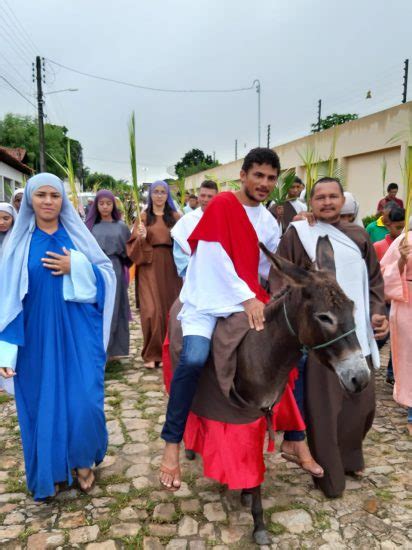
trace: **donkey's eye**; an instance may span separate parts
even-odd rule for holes
[[[315,316],[321,323],[330,325],[331,326],[335,325],[336,321],[336,319],[332,315],[325,313],[319,313],[321,314],[316,314]]]

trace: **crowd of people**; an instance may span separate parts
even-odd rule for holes
[[[109,445],[104,413],[104,372],[107,361],[129,357],[129,323],[132,317],[128,289],[132,277],[136,282],[136,297],[143,337],[142,360],[147,370],[163,366],[170,396],[161,437],[165,443],[159,478],[164,489],[175,492],[181,486],[180,447],[184,438],[188,452],[198,451],[203,456],[205,473],[233,487],[251,488],[262,483],[264,468],[258,460],[261,454],[268,425],[264,417],[248,423],[225,422],[211,414],[194,414],[191,410],[206,363],[213,358],[213,337],[234,314],[245,312],[249,330],[263,332],[271,295],[281,300],[288,288],[259,243],[276,257],[295,266],[303,275],[308,268],[328,269],[354,304],[354,328],[361,355],[351,358],[354,370],[363,357],[368,361],[369,384],[360,392],[346,393],[332,369],[321,369],[318,355],[309,352],[305,334],[296,335],[304,348],[282,395],[276,396],[288,422],[273,420],[273,429],[285,431],[280,453],[314,477],[317,486],[330,498],[343,494],[346,473],[357,474],[365,468],[362,443],[373,422],[375,410],[374,369],[379,367],[379,350],[390,337],[391,352],[386,381],[394,386],[394,400],[407,408],[407,429],[412,436],[412,364],[408,351],[409,329],[412,319],[412,252],[405,231],[405,210],[394,182],[377,206],[376,219],[363,229],[358,202],[334,177],[321,177],[306,194],[305,183],[295,176],[284,204],[272,204],[269,199],[281,172],[280,159],[273,150],[258,147],[249,152],[242,165],[239,191],[220,191],[213,180],[202,181],[197,195],[188,193],[181,209],[173,198],[169,185],[162,180],[151,183],[146,207],[129,228],[111,190],[100,190],[87,206],[85,223],[72,206],[61,179],[45,172],[30,178],[24,188],[15,190],[10,203],[0,202],[0,387],[15,395],[26,469],[27,486],[37,501],[56,495],[64,483],[71,485],[75,479],[82,491],[89,492],[95,483],[94,467],[102,461]],[[321,341],[330,341],[338,328],[337,318],[327,312],[312,319]],[[326,236],[331,244],[332,256],[325,265],[317,263],[317,242]],[[174,321],[181,329],[180,344],[168,329]],[[221,449],[231,458],[231,472],[226,471]],[[173,374],[170,359],[173,345],[178,349]],[[236,342],[230,337],[226,345],[235,352]]]

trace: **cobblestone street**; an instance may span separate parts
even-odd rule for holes
[[[162,445],[159,435],[163,421],[166,401],[160,369],[149,371],[144,368],[139,356],[141,336],[136,320],[131,326],[131,361],[112,363],[107,370],[106,395],[106,410],[109,435],[109,452],[104,462],[97,470],[97,484],[89,496],[73,488],[60,493],[57,498],[46,503],[35,503],[26,492],[24,469],[14,402],[2,393],[0,399],[0,547],[13,549],[76,548],[107,550],[130,548],[181,550],[201,550],[211,546],[218,550],[229,548],[253,548],[251,514],[239,504],[239,492],[227,492],[224,487],[202,477],[201,461],[198,457],[193,463],[183,459],[184,482],[180,491],[173,496],[159,489],[157,474]],[[347,480],[347,489],[343,499],[327,500],[313,487],[311,478],[276,454],[265,456],[268,469],[263,489],[267,525],[272,535],[272,548],[287,549],[309,548],[332,549],[379,549],[412,548],[412,439],[408,438],[405,427],[407,413],[392,401],[390,386],[385,383],[383,368],[377,377],[378,408],[375,423],[365,443],[367,469],[361,478]]]

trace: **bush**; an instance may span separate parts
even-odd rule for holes
[[[375,213],[374,215],[369,215],[363,218],[362,221],[363,224],[365,228],[372,222],[378,219],[378,215],[377,217]]]

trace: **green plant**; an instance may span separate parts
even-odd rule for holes
[[[376,221],[377,217],[376,215],[368,215],[362,219],[363,226],[366,228],[368,225],[374,221]]]
[[[293,169],[289,169],[281,174],[278,179],[278,181],[274,189],[268,198],[268,201],[273,201],[276,205],[280,205],[284,204],[287,200],[289,191],[294,182],[295,176],[295,172]]]
[[[312,188],[314,184],[318,178],[318,165],[320,161],[319,155],[314,147],[307,146],[304,152],[299,154],[305,168],[305,175],[306,197],[307,204],[309,210],[310,204],[310,197]]]
[[[49,157],[64,173],[68,180],[70,188],[70,199],[76,211],[78,211],[79,207],[79,197],[78,195],[79,191],[77,187],[76,180],[76,176],[72,160],[70,139],[67,139],[67,147],[65,159],[65,165],[59,162],[57,158],[51,154],[47,153]]]
[[[132,185],[136,211],[137,215],[137,220],[139,224],[141,223],[140,202],[140,190],[138,185],[137,174],[136,148],[135,129],[135,113],[133,110],[129,124],[129,134],[130,156],[131,169],[132,179]]]
[[[386,184],[387,166],[387,162],[385,157],[383,157],[381,163],[381,170],[382,188],[383,196],[387,195],[386,194]]]

